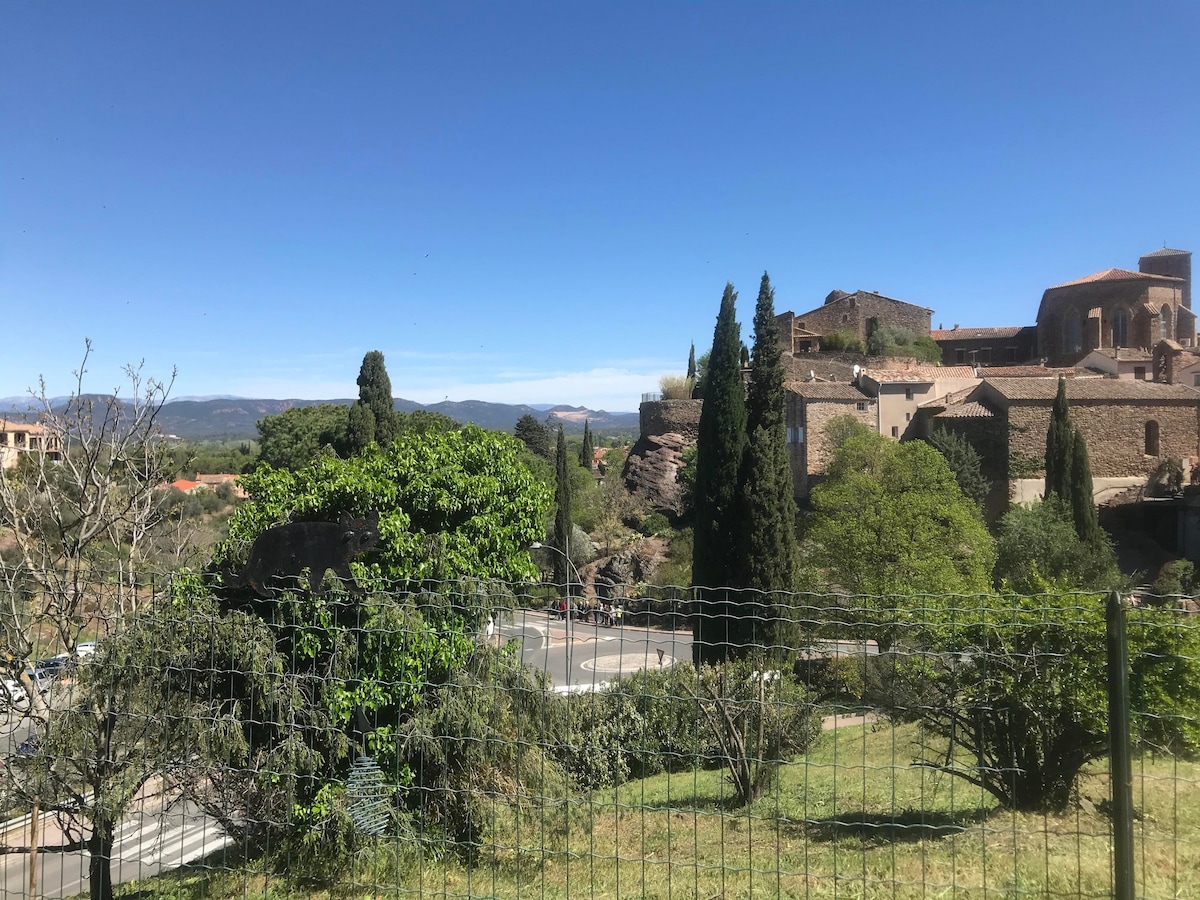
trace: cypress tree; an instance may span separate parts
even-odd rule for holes
[[[556,483],[555,500],[557,509],[555,519],[554,546],[563,552],[555,555],[555,582],[566,586],[566,595],[571,596],[571,567],[569,563],[569,540],[572,528],[571,507],[571,485],[565,438],[561,424],[558,429],[556,455]]]
[[[756,593],[790,591],[795,587],[797,567],[793,478],[787,450],[783,384],[785,375],[774,308],[774,291],[764,271],[755,308],[752,365],[746,400],[747,438],[739,478],[737,527],[739,572],[735,584],[756,592],[743,595],[737,633],[731,636],[732,643],[780,648],[795,644],[790,625],[790,606],[777,604],[778,597]]]
[[[365,405],[360,402],[356,402],[349,408],[347,426],[347,438],[352,453],[356,454],[361,452],[369,444],[375,440],[375,426],[374,415],[370,406]]]
[[[745,393],[740,370],[740,328],[736,320],[736,290],[727,282],[722,298],[705,378],[704,400],[698,425],[696,475],[694,494],[694,547],[692,581],[697,591],[696,613],[693,624],[693,655],[697,663],[724,659],[728,645],[729,629],[726,588],[733,587],[737,568],[735,547],[737,486],[745,439]]]
[[[364,356],[357,381],[359,389],[359,404],[370,408],[374,419],[374,439],[382,446],[388,446],[396,436],[397,422],[391,384],[385,367],[383,354],[377,350],[372,350]]]
[[[579,453],[579,465],[587,471],[591,471],[594,452],[594,447],[589,425],[589,421],[585,418],[585,427],[582,442]]]
[[[1072,434],[1072,447],[1069,494],[1071,507],[1077,535],[1085,544],[1096,545],[1102,537],[1094,495],[1089,456],[1085,439],[1080,431],[1076,430]]]
[[[687,379],[694,382],[696,375],[696,360],[694,346],[694,341],[690,346],[687,370]]]
[[[1073,430],[1070,422],[1065,377],[1059,376],[1056,397],[1053,404],[1046,442],[1045,465],[1045,484],[1043,497],[1048,500],[1053,493],[1065,501],[1069,499],[1069,489],[1072,454]]]

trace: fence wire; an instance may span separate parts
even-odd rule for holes
[[[860,897],[1113,896],[1113,829],[1103,594],[866,597],[615,586],[602,597],[568,597],[566,586],[457,581],[358,595],[280,589],[269,599],[198,576],[171,576],[122,590],[116,614],[102,579],[92,587],[94,615],[77,635],[20,616],[21,597],[7,598],[26,630],[5,632],[0,890],[4,896],[103,896],[110,875],[118,895],[145,897]],[[1173,598],[1136,598],[1127,608],[1136,891],[1142,897],[1200,897],[1200,618]]]

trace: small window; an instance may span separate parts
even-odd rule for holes
[[[788,443],[804,443],[804,428],[802,426],[788,428]]]
[[[980,348],[978,358],[979,362],[986,365],[991,363],[992,359],[992,348],[988,347]]]
[[[955,351],[955,362],[958,364],[966,364],[966,350],[963,348],[957,348]]]
[[[912,421],[911,420],[911,413],[905,413],[905,418],[906,422]]]
[[[1160,451],[1160,443],[1159,424],[1154,420],[1146,421],[1145,428],[1145,456],[1158,456]]]
[[[1146,380],[1146,369],[1144,366],[1134,367],[1133,373],[1136,380]]]
[[[899,438],[899,431],[898,426],[891,426],[891,437],[895,438]]]
[[[913,390],[910,388],[905,388],[905,400],[909,401],[913,400]]]
[[[1004,353],[1006,362],[1013,363],[1018,362],[1018,348],[1014,346],[1006,347]]]
[[[1195,373],[1193,376],[1193,385],[1200,388],[1200,373]],[[1,434],[0,438],[4,438]],[[1,439],[0,443],[4,443]]]
[[[0,432],[0,446],[8,446],[8,432]],[[1199,380],[1200,376],[1196,376]],[[1196,383],[1200,383],[1200,380],[1199,381]]]
[[[867,410],[868,406],[867,402],[863,401],[857,401],[856,404],[856,411],[863,412]],[[1200,375],[1197,375],[1197,384],[1200,384]]]
[[[25,432],[14,432],[14,445],[20,447],[25,446],[26,440],[26,436]]]
[[[841,320],[843,324],[845,324],[849,322],[849,316],[847,315],[843,315]]]
[[[36,450],[40,449],[40,439],[37,437],[31,437],[29,441],[29,446],[31,450]]]

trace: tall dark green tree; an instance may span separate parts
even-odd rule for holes
[[[705,374],[704,401],[698,426],[695,495],[694,551],[692,580],[697,592],[696,613],[693,624],[693,653],[697,664],[725,658],[730,639],[730,591],[739,576],[736,547],[738,480],[745,443],[746,406],[740,367],[740,327],[736,319],[736,290],[726,283],[715,328],[713,345]]]
[[[758,646],[780,648],[795,644],[790,605],[778,602],[779,592],[794,590],[797,573],[794,488],[786,441],[784,370],[774,309],[774,291],[764,271],[756,304],[752,366],[746,401],[747,437],[739,478],[738,549],[740,570],[736,584],[753,590],[743,596],[738,633],[730,636],[743,647]]]
[[[695,350],[693,342],[690,346],[686,377],[694,383],[697,373]]]
[[[561,424],[558,429],[556,455],[556,480],[555,501],[557,509],[555,518],[554,545],[562,553],[554,554],[555,578],[556,583],[566,585],[568,596],[571,592],[571,573],[569,540],[572,529],[571,498],[571,476],[564,433]]]
[[[1102,534],[1098,519],[1098,513],[1094,498],[1094,491],[1086,440],[1077,428],[1073,433],[1069,488],[1070,502],[1077,534],[1081,541],[1088,545],[1094,545],[1101,542]]]
[[[387,373],[382,352],[374,350],[365,354],[357,380],[359,399],[356,404],[370,409],[373,417],[373,438],[381,446],[388,446],[396,436],[397,426],[394,402],[390,380]],[[366,417],[360,413],[357,437],[361,438],[368,430],[365,425]],[[360,451],[367,445],[355,443],[355,451]]]
[[[1045,460],[1045,484],[1043,496],[1047,498],[1053,493],[1069,503],[1069,493],[1070,471],[1072,458],[1073,429],[1070,421],[1065,378],[1060,376],[1055,400],[1052,407],[1051,418],[1047,434]]]
[[[957,432],[943,428],[936,431],[929,437],[929,443],[943,455],[955,476],[957,483],[965,496],[982,506],[990,488],[990,483],[982,473],[981,459],[978,453],[966,438]]]
[[[591,471],[594,452],[593,440],[591,435],[589,421],[585,418],[585,427],[582,441],[579,452],[579,465],[587,471]]]
[[[523,414],[515,424],[514,434],[530,451],[546,460],[552,460],[551,433],[547,426],[530,414]]]
[[[356,402],[349,407],[347,422],[347,440],[354,453],[359,453],[375,440],[375,417],[371,407],[360,402]]]

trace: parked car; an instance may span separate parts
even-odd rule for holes
[[[89,641],[77,644],[75,650],[75,655],[81,660],[86,661],[95,656],[97,649],[97,641]]]
[[[18,681],[5,677],[0,688],[0,707],[11,707],[19,710],[29,708],[29,696],[25,689]]]
[[[57,676],[67,667],[71,660],[70,655],[64,653],[53,657],[37,660],[28,672],[33,683],[40,691],[45,692]]]

